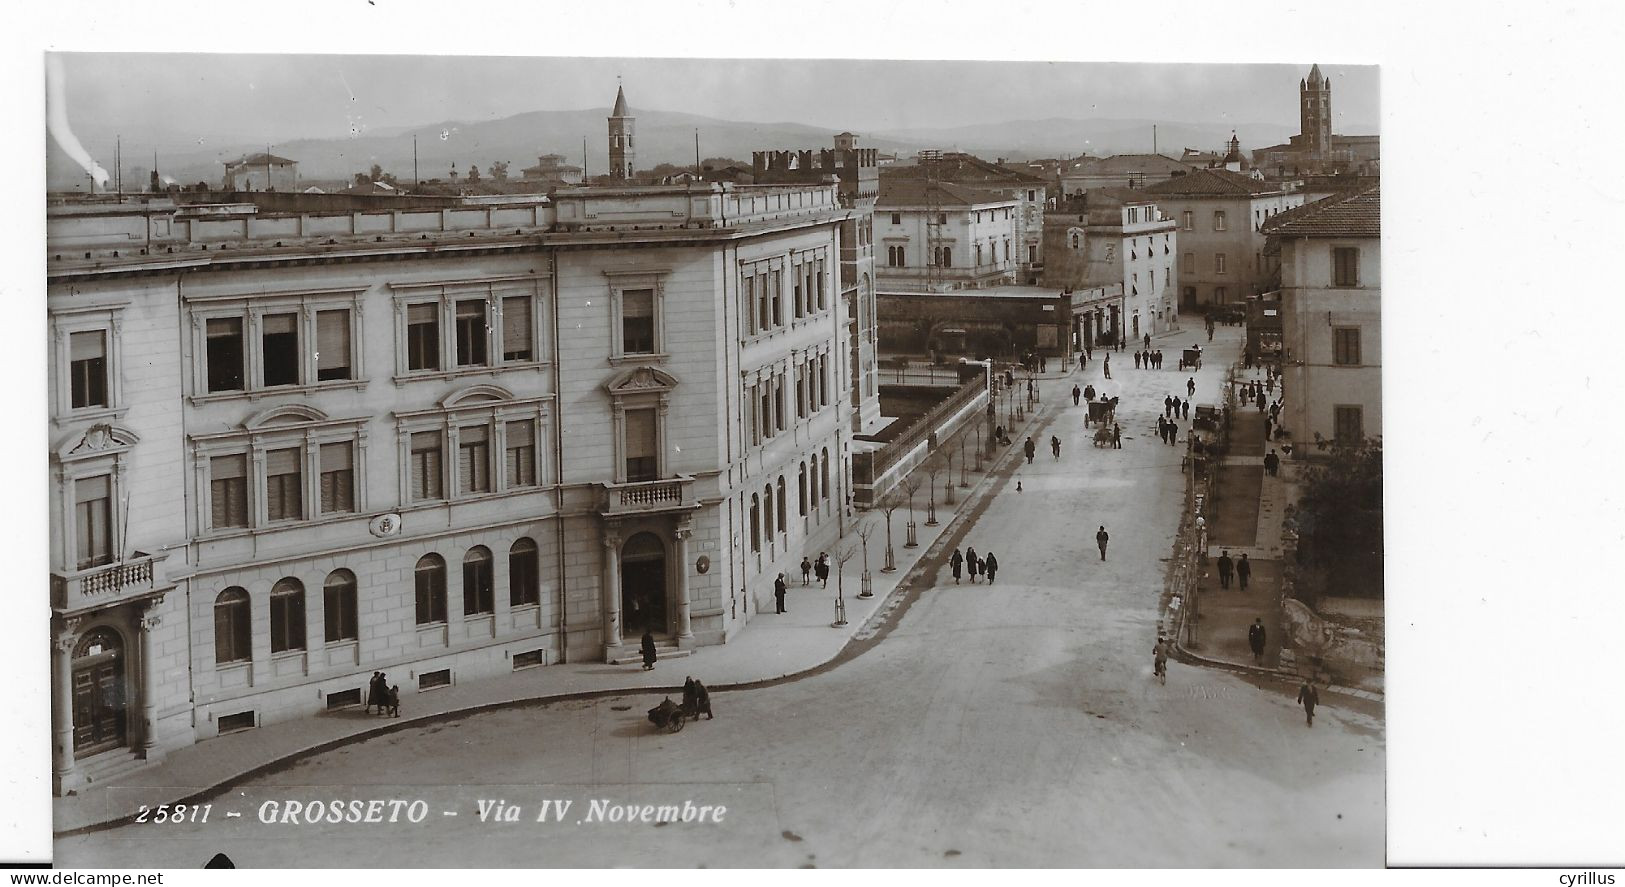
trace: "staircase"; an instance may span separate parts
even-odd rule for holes
[[[641,664],[642,660],[640,641],[634,640],[610,649],[606,659],[608,664]],[[692,650],[679,647],[676,639],[656,639],[657,661],[662,661],[687,657],[692,654]]]
[[[148,762],[131,749],[121,748],[102,753],[83,760],[78,766],[79,774],[85,783],[94,784],[117,776],[144,766]]]

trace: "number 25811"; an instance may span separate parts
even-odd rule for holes
[[[134,821],[138,823],[171,824],[189,822],[206,823],[212,808],[212,804],[191,805],[183,804],[164,804],[153,807],[141,805]]]

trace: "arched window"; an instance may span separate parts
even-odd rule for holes
[[[782,473],[777,479],[777,528],[782,532],[787,532],[787,506],[786,482]]]
[[[763,499],[764,509],[763,532],[769,545],[773,543],[774,525],[774,515],[773,490],[772,485],[768,484],[764,489]]]
[[[511,547],[509,557],[510,605],[514,607],[539,604],[539,555],[536,543],[527,537],[518,539]]]
[[[826,500],[829,496],[829,452],[827,447],[823,449],[823,458],[820,463],[820,469],[821,473],[820,486]]]
[[[305,592],[302,584],[296,578],[288,577],[278,581],[273,587],[270,596],[271,653],[305,650],[306,645],[305,616]]]
[[[323,590],[325,637],[327,643],[358,639],[356,581],[354,574],[346,569],[332,571],[325,580]]]
[[[465,615],[486,614],[494,612],[493,573],[492,557],[490,551],[483,546],[476,546],[467,553],[463,566],[463,591]]]
[[[439,554],[429,553],[418,560],[415,569],[416,623],[420,625],[446,622],[446,563]]]
[[[759,552],[761,548],[760,503],[759,495],[752,493],[749,517],[751,540],[751,547],[753,552]]]
[[[819,501],[818,474],[818,455],[815,453],[810,456],[809,467],[807,474],[810,498],[815,509]]]
[[[799,467],[798,488],[798,496],[799,514],[804,517],[808,514],[808,481],[807,468],[804,461]]]
[[[1080,236],[1076,233],[1071,234],[1071,249],[1078,249],[1080,244]]]
[[[214,627],[217,665],[251,660],[250,631],[250,599],[248,593],[240,587],[232,587],[223,591],[217,596],[214,606]]]

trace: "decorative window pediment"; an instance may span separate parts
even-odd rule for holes
[[[442,408],[449,409],[503,401],[510,401],[516,398],[513,392],[499,385],[484,383],[466,387],[452,393],[439,402]]]
[[[285,404],[258,412],[248,417],[242,424],[242,428],[249,431],[278,426],[304,424],[310,422],[327,422],[330,417],[321,410],[303,404]]]
[[[613,377],[604,384],[605,390],[613,397],[631,394],[640,394],[670,392],[679,384],[677,379],[669,373],[653,367],[645,366],[637,366],[624,371]]]
[[[136,433],[124,427],[107,423],[98,423],[81,432],[71,433],[62,439],[52,448],[57,460],[67,460],[119,453],[138,443],[140,439]]]

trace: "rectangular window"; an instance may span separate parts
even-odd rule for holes
[[[507,422],[505,430],[506,438],[506,452],[505,461],[506,483],[509,488],[529,487],[537,484],[534,422],[529,420]]]
[[[1340,405],[1334,407],[1334,433],[1336,441],[1346,444],[1357,444],[1364,439],[1363,428],[1363,407],[1356,405]]]
[[[1215,211],[1213,214],[1213,229],[1216,231],[1223,231],[1227,230],[1227,223],[1225,211]]]
[[[827,309],[827,291],[825,277],[825,273],[821,259],[817,267],[815,284],[816,288],[816,302],[819,312]]]
[[[299,520],[303,517],[301,489],[302,491],[301,452],[299,448],[286,448],[268,451],[266,455],[266,491],[267,518],[271,521]]]
[[[755,288],[758,300],[757,321],[757,327],[758,331],[768,329],[772,322],[772,314],[770,304],[771,300],[767,273],[757,274]]]
[[[487,364],[487,333],[486,304],[483,299],[457,301],[455,308],[456,334],[456,366],[482,366]]]
[[[247,457],[242,453],[211,458],[210,464],[211,528],[248,527],[247,500]]]
[[[1214,267],[1215,273],[1220,274],[1226,273],[1227,258],[1225,253],[1215,253]]]
[[[776,326],[782,326],[784,322],[783,305],[782,307],[783,270],[773,270],[770,277],[771,293],[772,322]]]
[[[435,500],[443,498],[442,446],[441,433],[437,431],[415,432],[410,437],[411,486],[409,498],[413,501]]]
[[[1028,263],[1037,263],[1037,245],[1028,245]]]
[[[656,412],[652,409],[635,409],[625,411],[624,443],[626,481],[631,482],[648,481],[658,479],[656,428]]]
[[[1341,366],[1357,366],[1361,364],[1361,344],[1360,329],[1356,327],[1342,327],[1334,329],[1334,364]]]
[[[1195,252],[1187,252],[1183,254],[1182,263],[1182,272],[1188,274],[1195,273]]]
[[[413,371],[426,370],[436,370],[440,369],[439,306],[435,303],[422,303],[407,306],[407,331],[408,369]]]
[[[111,520],[111,478],[107,475],[77,479],[74,483],[77,538],[77,569],[82,570],[112,563]]]
[[[785,407],[784,384],[781,377],[776,382],[772,389],[773,401],[773,419],[775,431],[781,432],[788,428]]]
[[[655,354],[654,290],[650,289],[623,290],[622,297],[622,354]]]
[[[891,225],[901,225],[901,213],[891,213]]]
[[[535,360],[532,300],[530,296],[507,297],[502,300],[503,358],[504,362],[516,362]]]
[[[1181,217],[1181,225],[1183,230],[1190,231],[1194,229],[1194,215],[1193,211],[1187,210],[1182,212]]]
[[[350,311],[346,309],[317,311],[317,381],[352,380],[352,363]]]
[[[300,358],[298,335],[298,314],[284,314],[265,315],[261,319],[262,353],[262,369],[264,386],[269,387],[300,384],[299,366]]]
[[[808,411],[808,374],[805,366],[798,366],[796,376],[796,396],[797,418],[806,418]]]
[[[1359,249],[1350,247],[1332,248],[1333,267],[1332,285],[1339,287],[1352,287],[1359,286],[1358,262],[1359,256]]]
[[[211,318],[206,321],[206,348],[207,388],[208,392],[239,391],[244,390],[244,367],[243,322],[239,317]]]
[[[322,444],[320,448],[320,506],[322,514],[354,512],[355,508],[353,476],[352,444],[348,441]]]
[[[772,382],[768,382],[768,387],[763,389],[760,396],[760,420],[761,438],[770,439],[776,432],[773,420],[772,403]]]
[[[108,406],[107,389],[107,361],[106,332],[102,330],[71,332],[69,345],[70,355],[71,405],[73,409]]]
[[[491,491],[489,436],[489,427],[481,425],[458,428],[458,459],[459,493],[464,494],[484,493]]]
[[[952,258],[951,247],[942,247],[942,267],[947,268],[952,268]]]
[[[755,334],[759,328],[759,316],[757,310],[755,296],[755,277],[746,275],[743,280],[743,292],[746,315],[746,328],[747,334]]]
[[[805,285],[806,275],[805,266],[797,265],[793,272],[793,308],[794,316],[799,318],[804,316],[807,294]]]

